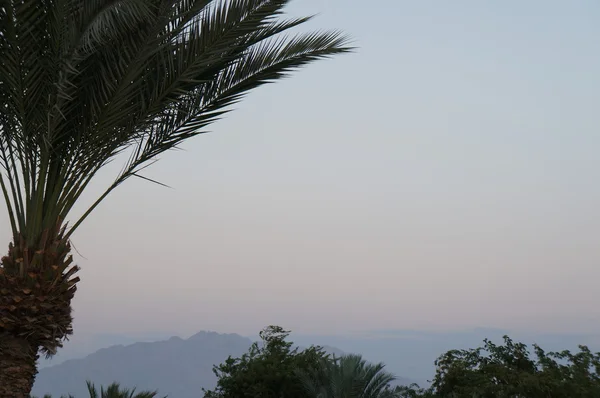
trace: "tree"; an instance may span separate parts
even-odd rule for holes
[[[297,376],[297,372],[312,372],[323,363],[328,361],[329,357],[321,347],[314,346],[304,350],[292,348],[293,343],[286,340],[290,333],[277,326],[269,326],[259,333],[263,344],[254,343],[247,353],[238,358],[229,357],[226,361],[213,369],[218,379],[217,386],[214,391],[205,391],[204,398],[306,398],[303,385]]]
[[[438,398],[439,396],[432,392],[431,389],[427,389],[419,387],[419,385],[415,383],[408,386],[396,386],[394,389],[394,398]],[[473,398],[472,396],[468,398]]]
[[[359,355],[350,354],[324,363],[324,366],[315,369],[311,372],[301,372],[299,376],[302,381],[307,394],[307,398],[393,398],[397,396],[396,392],[390,387],[390,383],[395,380],[395,376],[383,370],[386,366],[382,363],[370,364]]]
[[[498,346],[488,340],[484,340],[484,346],[476,349],[464,350],[451,350],[441,356],[436,362],[437,370],[429,393],[439,397],[452,397],[503,398],[516,397],[539,398],[585,398],[600,397],[600,353],[592,354],[586,346],[579,346],[580,352],[573,354],[569,351],[545,353],[538,345],[533,345],[535,358],[530,358],[530,353],[525,344],[513,342],[508,336],[504,336],[504,344]]]
[[[302,24],[311,18],[278,19],[289,0],[0,0],[0,186],[8,211],[12,236],[7,255],[0,259],[0,398],[22,398],[28,396],[35,377],[38,353],[52,356],[72,332],[71,304],[79,279],[70,252],[70,238],[92,211],[118,186],[131,177],[147,178],[140,173],[162,154],[204,131],[207,126],[221,117],[250,90],[288,75],[292,71],[313,61],[349,51],[346,37],[336,31],[282,36],[285,32]],[[71,211],[96,173],[119,154],[130,155],[122,171],[108,188],[82,215],[67,223]]]

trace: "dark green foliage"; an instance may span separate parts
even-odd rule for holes
[[[314,346],[304,350],[292,347],[293,343],[286,341],[290,333],[277,326],[269,326],[259,333],[263,344],[254,343],[247,353],[238,358],[229,357],[223,364],[214,367],[214,372],[218,379],[217,386],[214,391],[204,391],[204,398],[306,398],[302,382],[297,376],[298,372],[312,372],[325,362],[329,361],[329,357],[322,348]]]
[[[144,391],[136,393],[136,388],[131,389],[121,388],[119,384],[115,382],[110,385],[105,389],[101,386],[99,392],[96,388],[94,384],[87,380],[87,386],[89,394],[89,398],[158,398],[158,391]],[[76,398],[71,395],[67,396],[63,396],[60,398]],[[46,395],[42,398],[53,398],[49,395]],[[162,398],[167,398],[166,396]]]
[[[416,386],[398,388],[404,398],[464,398],[585,398],[600,397],[600,353],[593,354],[586,346],[579,346],[579,352],[574,354],[567,350],[559,352],[545,352],[537,345],[533,345],[533,357],[525,344],[513,342],[508,336],[504,336],[504,345],[497,345],[486,339],[483,347],[466,350],[451,350],[439,357],[435,362],[437,370],[431,386],[428,390],[420,389]]]
[[[394,389],[394,398],[436,398],[439,396],[435,394],[430,390],[427,390],[418,386],[417,384],[413,384],[409,386],[399,386]]]
[[[441,396],[471,396],[476,395],[483,398],[492,397],[525,397],[538,398],[554,397],[575,398],[600,397],[600,353],[592,354],[586,346],[580,346],[580,351],[574,355],[568,351],[545,353],[539,346],[534,345],[535,358],[531,358],[527,346],[521,343],[514,343],[509,337],[504,336],[504,345],[496,345],[488,340],[484,340],[484,346],[476,349],[450,351],[443,355],[436,361],[437,371],[431,387]]]
[[[93,383],[88,381],[87,384],[88,390],[91,398],[157,398],[159,392],[155,391],[144,391],[135,393],[136,388],[130,389],[122,389],[119,384],[115,382],[107,387],[106,390],[101,386],[99,394]]]
[[[394,390],[390,388],[390,383],[395,380],[395,376],[385,371],[383,363],[373,364],[368,363],[359,355],[351,354],[336,358],[332,361],[324,362],[322,367],[315,369],[312,373],[304,372],[299,372],[299,376],[303,383],[307,394],[305,398],[393,398],[397,396]]]

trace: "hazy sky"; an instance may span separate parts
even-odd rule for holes
[[[600,4],[597,0],[419,1],[296,0],[289,9],[291,15],[321,14],[308,28],[340,28],[351,34],[360,48],[355,54],[313,64],[286,80],[255,91],[209,133],[185,144],[186,151],[169,153],[145,175],[173,186],[171,190],[139,180],[131,180],[106,200],[74,237],[82,279],[75,303],[76,333],[107,332],[172,331],[185,334],[208,329],[223,332],[254,333],[267,324],[278,324],[302,333],[322,333],[394,328],[463,329],[479,326],[529,330],[587,332],[600,329],[599,291],[600,267],[600,112],[600,25]],[[109,182],[118,166],[107,169],[83,198],[86,205]],[[8,243],[9,231],[4,213],[0,238]]]

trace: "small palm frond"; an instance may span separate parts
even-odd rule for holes
[[[300,373],[299,378],[308,396],[314,398],[388,398],[393,396],[393,391],[388,386],[395,378],[392,374],[385,372],[383,364],[369,364],[359,355],[350,354],[340,357],[334,362],[327,363],[321,369],[310,374]]]
[[[110,385],[105,389],[101,385],[99,394],[94,384],[87,380],[87,386],[90,398],[155,398],[159,395],[157,391],[144,391],[135,393],[136,388],[130,389],[125,389],[121,388],[119,384],[115,382]],[[162,398],[167,398],[166,396]]]

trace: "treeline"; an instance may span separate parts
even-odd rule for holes
[[[383,363],[368,363],[359,355],[350,354],[339,357],[328,355],[322,347],[314,346],[301,350],[288,340],[289,332],[277,326],[269,326],[260,333],[261,341],[253,344],[247,353],[238,358],[230,357],[213,369],[218,381],[214,390],[202,390],[198,395],[205,398],[596,398],[600,397],[600,353],[593,353],[585,346],[579,346],[579,351],[546,352],[536,344],[531,351],[525,344],[513,342],[507,335],[500,346],[486,339],[482,347],[466,350],[452,350],[443,354],[435,361],[436,371],[428,388],[422,388],[415,384],[408,386],[394,386],[395,376],[387,371]],[[88,381],[89,398],[159,398],[158,393],[146,391],[137,393],[133,390],[122,389],[116,384],[99,391]]]

